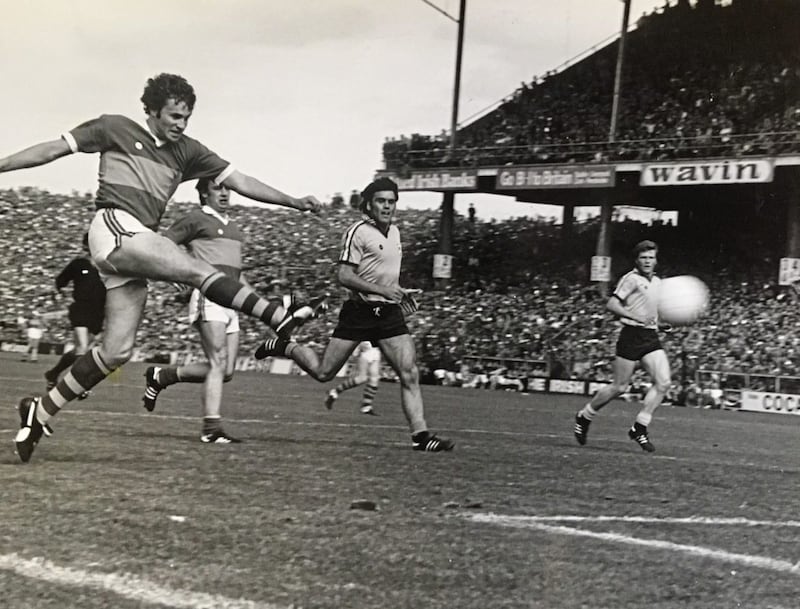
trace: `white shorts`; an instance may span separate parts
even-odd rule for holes
[[[358,358],[356,366],[356,374],[361,377],[365,377],[374,384],[378,383],[380,379],[381,352],[379,348],[371,347],[361,351]]]
[[[40,340],[43,335],[43,329],[36,327],[32,327],[27,329],[27,338],[31,340]]]
[[[189,320],[192,325],[202,322],[220,322],[226,325],[226,334],[232,334],[240,331],[238,313],[234,310],[223,307],[204,297],[200,291],[195,289],[191,295],[189,305]]]
[[[88,234],[90,252],[103,282],[107,290],[121,286],[131,281],[145,281],[141,278],[121,275],[107,259],[109,255],[121,246],[123,238],[144,232],[153,233],[151,229],[146,227],[129,213],[119,209],[98,209],[91,223]]]

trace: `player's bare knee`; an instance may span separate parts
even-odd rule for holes
[[[315,375],[313,375],[316,380],[320,382],[326,382],[330,381],[334,379],[338,371],[334,370],[329,370],[323,369],[318,371]]]
[[[609,390],[614,393],[615,397],[627,392],[630,387],[630,383],[621,384],[617,383],[613,383],[609,385]]]
[[[130,347],[101,351],[100,355],[102,359],[109,368],[115,369],[123,365],[129,361],[133,353],[133,348]]]
[[[400,381],[402,385],[407,387],[419,384],[419,371],[417,366],[414,365],[407,368],[401,369],[398,376]]]
[[[671,385],[671,381],[668,379],[655,379],[654,386],[659,393],[666,394],[669,389]]]

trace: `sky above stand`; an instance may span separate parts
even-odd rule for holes
[[[140,98],[146,79],[162,71],[183,74],[195,88],[199,98],[187,133],[235,164],[237,168],[293,195],[313,194],[322,200],[363,188],[382,165],[383,140],[413,133],[436,134],[450,127],[458,24],[421,0],[69,0],[35,0],[6,6],[0,25],[2,95],[0,99],[0,157],[52,138],[101,113],[117,113],[144,120]],[[606,41],[620,30],[623,7],[621,0],[467,0],[459,118],[462,122],[494,105],[521,85]],[[76,154],[43,167],[0,175],[0,187],[37,186],[54,192],[95,191],[98,155]],[[556,207],[526,205],[504,197],[458,195],[455,209],[463,214],[471,201],[482,218],[560,213]],[[401,207],[438,207],[442,196],[436,193],[402,193]],[[665,5],[665,0],[632,0],[631,23]],[[458,17],[459,0],[430,0],[449,15]],[[195,200],[191,184],[182,185],[175,197],[179,200]]]

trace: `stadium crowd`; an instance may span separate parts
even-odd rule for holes
[[[400,210],[397,219],[404,239],[405,261],[403,286],[423,288],[420,311],[408,322],[418,342],[423,378],[433,383],[449,377],[468,384],[476,374],[504,368],[502,378],[516,379],[539,375],[598,380],[609,379],[616,320],[604,312],[605,297],[589,279],[588,265],[597,239],[597,221],[581,222],[568,240],[552,219],[522,217],[499,222],[456,216],[454,239],[454,276],[447,289],[435,289],[429,276],[438,237],[438,211]],[[630,220],[615,224],[617,274],[630,266],[627,245],[647,236],[662,245],[661,275],[694,274],[706,281],[713,294],[710,309],[700,324],[663,335],[676,379],[692,380],[698,370],[800,377],[800,317],[794,292],[777,285],[777,255],[766,244],[759,248],[737,246],[732,236],[721,245],[687,234],[686,228],[658,224],[650,226]],[[37,313],[45,327],[44,342],[63,343],[70,337],[64,301],[54,299],[54,277],[67,261],[81,252],[81,239],[92,213],[91,195],[54,195],[34,188],[0,191],[0,248],[5,263],[0,270],[0,293],[4,340],[23,342],[17,321]],[[319,217],[301,216],[276,208],[235,207],[233,211],[249,238],[245,250],[245,275],[262,292],[331,293],[332,312],[300,329],[300,338],[321,347],[332,330],[344,294],[333,278],[340,237],[345,227],[359,217],[357,211],[342,203],[328,206]],[[173,286],[153,282],[141,333],[139,358],[150,359],[172,352],[199,353],[200,346],[186,319],[185,305]],[[250,352],[264,338],[264,327],[248,319],[242,319],[242,354]],[[170,208],[164,225],[196,204],[175,202]],[[58,224],[49,219],[58,208]],[[37,236],[33,251],[31,233]]]
[[[404,136],[386,140],[383,151],[387,169],[403,173],[413,169],[443,167],[470,167],[505,164],[595,162],[630,160],[662,160],[787,153],[800,151],[800,51],[795,38],[800,25],[800,5],[792,0],[737,0],[724,7],[702,0],[693,7],[687,0],[678,0],[652,14],[643,16],[627,38],[618,123],[613,143],[609,137],[618,46],[616,41],[558,72],[554,71],[525,83],[490,112],[458,130],[456,151],[450,151],[450,134]]]
[[[616,41],[562,70],[534,78],[493,110],[459,130],[456,157],[450,155],[448,134],[402,137],[384,143],[385,168],[399,172],[424,167],[628,160],[661,160],[722,155],[775,154],[800,151],[800,48],[795,42],[800,23],[800,4],[793,0],[735,0],[722,7],[711,0],[678,0],[641,19],[628,38],[617,139],[612,144],[608,133],[617,49]],[[589,264],[599,231],[597,221],[576,224],[570,237],[550,219],[521,217],[496,223],[458,216],[454,229],[454,276],[446,290],[434,289],[430,275],[439,232],[438,211],[399,211],[396,219],[404,239],[404,287],[422,288],[421,309],[409,322],[418,342],[423,378],[431,382],[483,383],[484,376],[519,387],[519,379],[537,375],[600,380],[609,378],[616,322],[604,312],[605,294],[589,281]],[[702,324],[664,335],[676,377],[688,382],[698,370],[716,370],[715,384],[724,385],[724,374],[745,370],[751,375],[800,376],[800,351],[796,294],[776,285],[777,246],[750,233],[745,244],[737,243],[736,230],[709,240],[682,227],[627,222],[614,224],[618,242],[614,263],[628,260],[625,245],[650,237],[662,246],[660,274],[695,274],[710,285],[714,298]],[[54,277],[68,260],[80,254],[81,239],[93,212],[92,194],[57,195],[33,188],[0,191],[0,246],[5,264],[0,269],[3,339],[23,341],[25,321],[35,315],[44,328],[43,343],[64,343],[70,337],[64,302],[54,297]],[[332,329],[344,294],[333,279],[340,235],[357,217],[357,192],[348,203],[338,195],[317,218],[274,208],[239,207],[234,211],[247,237],[244,275],[260,292],[274,295],[331,293],[332,313],[300,329],[299,338],[321,348]],[[153,283],[136,358],[151,359],[171,353],[197,353],[199,346],[186,318],[183,294],[170,285]],[[261,324],[242,318],[242,354],[252,350],[265,336]],[[173,203],[161,225],[165,227],[196,203]]]

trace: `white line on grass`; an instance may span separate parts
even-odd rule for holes
[[[699,516],[681,517],[663,517],[665,518],[634,516],[588,516],[566,515],[557,515],[555,516],[517,516],[512,518],[537,522],[613,522],[636,523],[683,524],[724,525],[778,527],[800,527],[800,521],[791,520],[785,521],[754,520],[741,517],[703,517]]]
[[[109,592],[128,599],[143,603],[166,606],[182,609],[218,609],[222,607],[229,609],[289,609],[281,606],[243,599],[235,599],[223,596],[163,587],[149,581],[126,574],[94,572],[81,569],[60,566],[41,558],[25,559],[14,553],[0,556],[0,570],[9,571],[28,578],[60,585],[81,588],[89,588]]]
[[[598,532],[563,526],[544,524],[533,517],[500,515],[489,513],[485,514],[465,514],[464,517],[475,522],[499,525],[504,527],[533,529],[551,533],[579,537],[587,537],[609,542],[660,549],[737,564],[796,575],[800,575],[800,563],[794,564],[787,561],[754,555],[733,553],[718,549],[676,543],[652,539],[644,539],[616,533]]]

